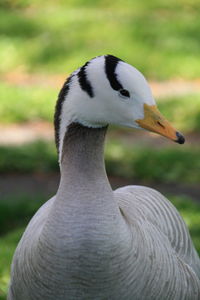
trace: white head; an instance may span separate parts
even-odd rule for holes
[[[113,124],[136,128],[145,128],[149,130],[157,132],[170,138],[177,141],[177,136],[176,132],[162,116],[157,109],[149,86],[145,78],[137,69],[121,60],[111,55],[106,55],[97,57],[87,62],[84,66],[72,73],[60,92],[56,108],[55,119],[55,124],[57,145],[60,153],[62,152],[63,141],[68,125],[75,122],[90,127],[101,127],[109,124]],[[167,130],[163,130],[167,125]]]

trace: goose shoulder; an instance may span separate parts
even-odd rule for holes
[[[36,246],[36,241],[37,241],[47,220],[48,220],[48,216],[52,206],[55,200],[55,196],[54,196],[42,205],[30,221],[24,232],[15,252],[14,258],[20,257],[24,260],[23,252],[27,247],[28,246],[31,250],[31,247],[35,244]]]
[[[167,237],[167,242],[176,255],[193,269],[199,278],[200,280],[200,261],[197,253],[194,247],[187,227],[183,219],[173,204],[157,190],[143,186],[131,185],[116,189],[114,193],[119,205],[121,212],[130,225],[133,226],[136,220],[142,221],[145,228],[149,227],[155,235],[157,229],[161,234],[162,240],[165,244]]]

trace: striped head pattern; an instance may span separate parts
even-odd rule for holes
[[[102,127],[111,124],[120,125],[130,127],[140,128],[136,120],[144,118],[144,103],[151,105],[156,105],[152,96],[151,91],[143,75],[137,69],[114,56],[110,55],[94,57],[83,66],[72,73],[65,83],[59,94],[55,114],[55,133],[58,152],[61,156],[63,141],[68,126],[72,123],[79,123],[85,126],[92,127]]]

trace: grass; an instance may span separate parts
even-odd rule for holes
[[[54,107],[56,102],[58,91],[51,87],[45,88],[36,87],[32,86],[26,86],[20,87],[2,83],[0,86],[1,101],[0,102],[0,117],[1,123],[23,122],[30,121],[44,120],[53,122],[53,115]]]
[[[140,181],[144,181],[170,183],[185,183],[189,184],[194,183],[198,184],[200,176],[200,168],[199,147],[186,147],[182,148],[178,145],[172,148],[165,148],[155,149],[143,147],[134,144],[134,147],[123,144],[119,141],[109,140],[107,144],[105,155],[107,171],[109,175],[120,176],[129,179],[139,179]],[[0,173],[5,174],[10,172],[21,173],[28,173],[37,172],[41,173],[56,172],[59,170],[57,160],[57,156],[55,147],[53,143],[47,143],[40,141],[33,143],[20,146],[0,146]]]
[[[57,73],[70,72],[87,60],[97,55],[111,53],[133,64],[142,71],[150,78],[163,79],[175,77],[193,78],[200,76],[200,56],[199,49],[200,21],[199,17],[200,5],[198,0],[170,1],[166,2],[161,0],[143,1],[117,0],[113,2],[101,0],[92,1],[88,0],[65,1],[61,0],[56,1],[4,0],[0,4],[0,58],[1,62],[0,69],[1,73],[20,68],[28,72]]]
[[[21,227],[14,230],[10,232],[4,236],[0,238],[0,247],[1,245],[0,258],[1,262],[0,267],[0,300],[2,300],[6,299],[7,288],[9,280],[10,267],[13,254],[19,240],[24,230],[24,227]]]
[[[192,95],[188,95],[176,97],[170,97],[166,99],[158,100],[158,105],[160,110],[178,129],[186,133],[187,132],[198,132],[200,129],[200,94],[194,94]]]
[[[58,171],[57,155],[55,147],[53,143],[47,143],[40,141],[30,144],[26,144],[21,146],[11,147],[4,146],[0,146],[0,174],[14,172],[18,173],[47,172],[54,171]]]
[[[10,266],[13,254],[17,244],[25,228],[25,221],[27,224],[27,217],[21,219],[24,221],[23,226],[22,226],[21,220],[17,223],[19,227],[12,229],[4,235],[0,237],[0,249],[1,247],[0,256],[0,262],[1,260],[0,269],[0,300],[6,300],[7,287],[9,280]],[[177,208],[183,217],[188,226],[195,246],[200,255],[200,242],[199,238],[200,234],[200,219],[199,217],[200,205],[192,201],[191,199],[183,197],[170,197],[170,199]],[[28,210],[32,215],[39,206],[39,202],[34,208],[31,203],[31,199],[27,199],[26,205],[30,206]],[[11,217],[13,209],[11,205],[9,207],[9,200],[6,205],[7,205],[7,211],[6,213],[9,218]],[[18,210],[21,210],[21,206],[24,202],[23,199],[21,203],[18,198],[18,200],[16,203],[16,209],[18,205]],[[0,216],[0,220],[6,216],[1,211]],[[21,218],[21,214],[16,218]],[[26,215],[30,218],[30,216]]]
[[[35,121],[39,120],[52,122],[53,120],[54,109],[59,89],[51,87],[25,86],[15,86],[1,82],[0,87],[1,100],[0,101],[0,117],[1,123],[11,123],[13,122],[18,123],[28,121]],[[161,99],[157,101],[160,110],[176,127],[185,132],[200,131],[200,94],[193,94],[195,95],[190,95],[175,97],[170,97],[166,99]]]
[[[172,148],[150,149],[143,147],[135,146],[134,148],[122,145],[118,142],[113,142],[108,145],[106,153],[106,163],[108,174],[121,176],[125,178],[133,178],[138,179],[141,181],[148,182],[179,183],[199,183],[200,173],[199,149],[194,147],[192,148],[178,148],[180,149]]]
[[[22,195],[17,197],[16,196],[12,197],[6,197],[0,201],[0,236],[4,235],[14,228],[18,228],[24,226],[30,219],[38,209],[43,203],[45,198],[40,195],[39,194],[36,198],[34,194],[33,196]]]

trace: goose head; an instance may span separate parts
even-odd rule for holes
[[[58,98],[55,115],[55,123],[56,137],[58,152],[62,153],[63,140],[69,124],[74,123],[79,123],[85,126],[94,128],[103,127],[111,124],[147,130],[157,133],[181,144],[184,143],[184,137],[174,129],[172,125],[162,116],[157,107],[149,86],[143,75],[135,68],[129,64],[111,55],[104,55],[92,59],[83,66],[74,72],[68,79],[61,90]]]

